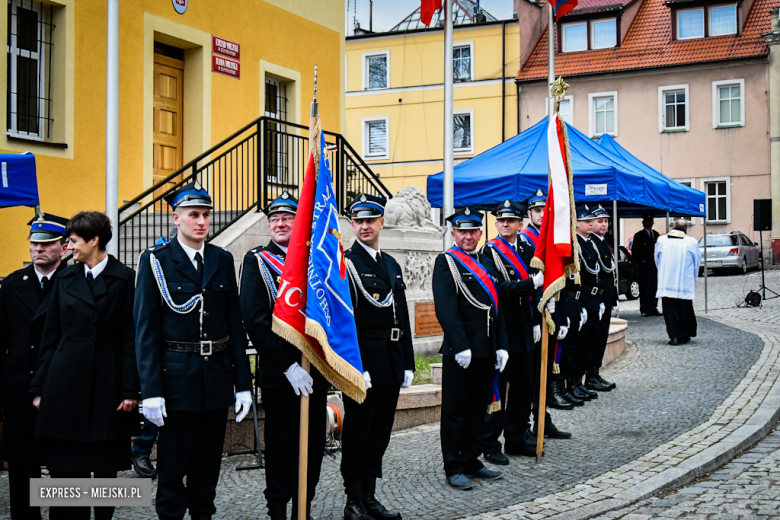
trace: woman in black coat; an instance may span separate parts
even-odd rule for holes
[[[53,478],[89,477],[114,478],[118,471],[130,468],[130,437],[139,430],[140,420],[137,409],[140,391],[134,345],[135,331],[133,321],[134,271],[104,252],[111,237],[110,221],[105,214],[97,212],[80,212],[69,221],[65,232],[76,264],[66,268],[58,275],[44,327],[37,368],[30,387],[34,405],[39,408],[36,435],[47,442],[47,466]],[[90,518],[89,508],[51,508],[51,518]],[[95,508],[95,519],[111,519],[114,508]]]

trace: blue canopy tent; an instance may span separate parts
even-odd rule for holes
[[[616,203],[621,218],[637,217],[646,212],[651,212],[658,216],[667,215],[703,216],[704,212],[704,194],[683,185],[662,175],[624,151],[636,164],[601,146],[567,123],[574,182],[575,201],[582,202]],[[518,135],[454,167],[454,207],[469,205],[491,208],[505,199],[524,200],[540,188],[547,192],[548,180],[547,118]],[[443,207],[443,172],[427,177],[427,197],[433,207]]]
[[[27,152],[20,154],[0,154],[0,207],[31,206],[39,206],[39,199],[37,182],[35,156],[31,153]]]

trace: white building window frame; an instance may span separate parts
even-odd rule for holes
[[[470,123],[469,127],[470,135],[470,148],[453,148],[453,152],[455,156],[462,155],[470,155],[474,153],[474,109],[466,109],[464,110],[453,110],[453,121],[456,116],[463,115],[469,115],[470,119],[469,118]],[[453,133],[454,131],[454,120],[453,122]]]
[[[589,30],[587,20],[582,22],[576,22],[561,24],[561,47],[564,53],[577,52],[583,52],[589,50]],[[577,26],[582,24],[586,29],[586,41],[584,49],[567,50],[566,43],[566,28],[569,27]]]
[[[564,95],[564,101],[568,101],[571,109],[570,114],[570,121],[567,121],[564,117],[564,119],[569,125],[574,126],[574,110],[573,95]],[[549,115],[549,98],[547,98],[545,104],[545,115]]]
[[[684,9],[680,9],[676,10],[675,17],[675,30],[676,40],[688,40],[705,38],[707,36],[706,31],[706,26],[704,17],[708,15],[704,7],[695,7],[697,8]],[[693,12],[698,11],[702,13],[702,34],[700,35],[684,37],[680,37],[680,14],[688,12]]]
[[[672,179],[683,184],[685,183],[689,183],[692,189],[696,189],[696,178],[676,178]],[[686,219],[690,226],[696,225],[697,221],[697,217],[690,217]],[[674,222],[670,222],[670,228],[673,223]],[[706,209],[706,203],[705,206]],[[673,218],[670,219],[673,220]]]
[[[743,79],[735,79],[715,81],[712,82],[712,95],[713,117],[713,129],[724,128],[745,127],[745,102],[746,98],[745,91],[745,80]],[[734,86],[739,84],[740,90],[740,121],[736,123],[720,123],[720,105],[719,88],[727,86]]]
[[[619,133],[618,124],[619,119],[618,112],[619,107],[618,98],[618,91],[607,91],[609,92],[589,93],[588,96],[589,120],[589,136],[593,138],[598,137],[603,133],[596,133],[596,129],[595,100],[598,98],[604,98],[612,96],[614,101],[614,131],[608,134],[615,138]]]
[[[467,79],[460,79],[454,78],[454,81],[474,81],[475,77],[475,68],[474,45],[474,41],[461,41],[453,43],[453,68],[454,66],[454,50],[457,48],[468,47],[470,51],[470,77]]]
[[[700,178],[700,185],[705,195],[705,217],[708,224],[716,225],[731,224],[731,185],[730,176],[722,176],[720,177],[714,177]],[[718,182],[725,182],[726,190],[725,199],[726,197],[726,214],[725,219],[711,220],[708,215],[709,199],[710,197],[707,192],[707,185],[710,183],[715,183]]]
[[[602,49],[615,48],[617,47],[617,18],[611,17],[613,18],[601,18],[590,21],[589,34],[589,48],[593,50],[598,50]],[[598,23],[608,22],[613,20],[615,23],[615,45],[599,47],[595,46],[595,41],[596,35],[594,26]]]
[[[677,85],[658,86],[658,133],[682,131],[690,131],[690,101],[689,84],[681,84]],[[665,94],[670,92],[682,90],[685,92],[685,125],[673,127],[666,127],[666,107]]]
[[[365,117],[361,119],[362,135],[362,155],[365,160],[386,160],[390,158],[389,149],[389,116],[375,116],[371,117]],[[382,154],[369,154],[369,142],[370,134],[369,124],[374,122],[384,122],[386,135],[385,138],[385,152]]]
[[[374,51],[362,53],[362,90],[382,90],[390,88],[390,50],[382,50],[380,51]],[[372,57],[376,57],[379,56],[386,56],[386,86],[382,88],[369,88],[369,72],[368,59]]]

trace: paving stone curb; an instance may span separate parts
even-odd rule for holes
[[[638,459],[567,490],[468,518],[512,520],[522,518],[548,518],[552,520],[585,520],[632,505],[667,489],[681,487],[725,464],[769,434],[780,418],[780,330],[772,326],[762,328],[762,333],[751,329],[757,324],[726,317],[717,317],[709,315],[709,319],[758,335],[764,344],[759,358],[743,379],[706,422],[651,451]]]

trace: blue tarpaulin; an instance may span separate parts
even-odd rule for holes
[[[0,207],[29,206],[39,206],[39,199],[37,182],[35,156],[31,153],[27,152],[20,154],[0,154]]]
[[[660,216],[669,211],[670,215],[704,216],[704,194],[683,185],[662,175],[632,156],[613,141],[612,145],[630,157],[631,161],[598,144],[567,123],[574,183],[575,201],[579,202],[600,202],[611,212],[611,201],[618,201],[618,211],[621,218],[637,217],[648,211]],[[518,135],[454,167],[454,207],[460,207],[468,205],[491,208],[506,199],[521,201],[526,199],[538,189],[547,190],[548,184],[547,118]],[[443,197],[442,190],[443,176],[441,172],[427,178],[427,197],[433,207],[442,207]]]

